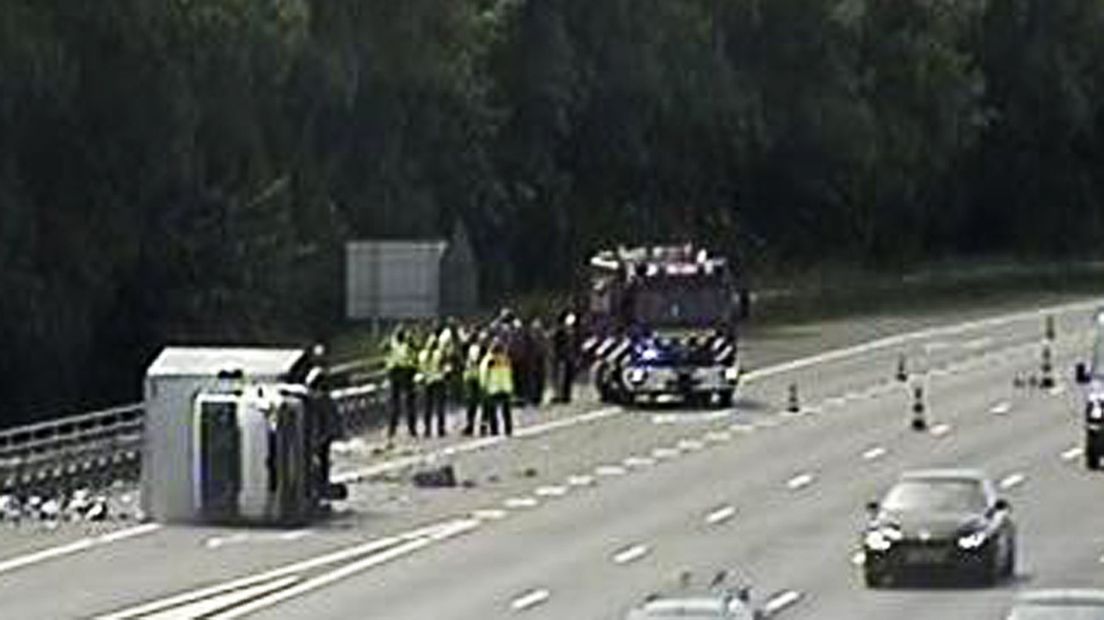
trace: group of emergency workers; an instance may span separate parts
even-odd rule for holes
[[[412,328],[400,323],[387,341],[385,357],[390,388],[390,405],[387,435],[389,441],[393,440],[403,419],[411,437],[447,436],[447,411],[450,402],[463,403],[466,414],[463,435],[513,435],[513,406],[518,403],[534,406],[543,404],[550,361],[555,384],[554,402],[570,402],[579,341],[574,313],[563,312],[550,333],[538,319],[524,324],[511,310],[504,310],[483,327],[462,326],[450,319],[421,336]],[[418,429],[418,399],[422,404],[422,429]]]

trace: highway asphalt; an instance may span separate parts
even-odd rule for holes
[[[777,329],[751,336],[745,350],[752,374],[734,410],[719,412],[670,408],[628,411],[592,403],[524,414],[526,429],[512,441],[451,440],[421,447],[421,454],[453,448],[435,461],[453,464],[470,489],[416,490],[407,483],[409,468],[389,466],[399,457],[352,450],[340,457],[341,474],[359,479],[349,503],[329,522],[289,531],[171,526],[116,530],[119,539],[85,538],[71,530],[49,535],[0,534],[21,542],[0,549],[0,618],[89,618],[134,609],[115,617],[165,618],[617,618],[648,594],[670,588],[683,570],[705,580],[722,567],[748,581],[758,602],[785,618],[1000,618],[1016,588],[1064,585],[1100,586],[1104,542],[1097,524],[1104,508],[1104,475],[1085,472],[1078,451],[1080,434],[1076,388],[1068,381],[1073,360],[1086,354],[1091,303],[1061,311],[1055,355],[1060,391],[1013,387],[1013,378],[1037,372],[1043,321],[1037,312],[979,322],[999,309],[906,317],[876,317]],[[1020,557],[1016,579],[992,589],[912,587],[872,592],[861,586],[857,541],[865,502],[876,497],[902,469],[935,465],[981,466],[1003,484],[1020,528]],[[930,430],[919,434],[908,429],[910,389],[892,378],[901,352],[924,379]],[[783,410],[790,384],[797,383],[803,409],[797,416]]]

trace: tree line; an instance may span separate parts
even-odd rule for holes
[[[742,256],[751,264],[803,264],[830,259],[894,268],[933,257],[1000,253],[1033,256],[1094,254],[1102,223],[1104,108],[1104,0],[105,0],[2,0],[0,8],[0,409],[0,425],[20,423],[46,413],[136,396],[142,364],[165,342],[216,342],[319,338],[340,323],[343,243],[348,238],[442,236],[462,221],[473,236],[488,293],[568,287],[585,253],[612,240],[697,239]]]

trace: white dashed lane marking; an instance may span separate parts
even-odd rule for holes
[[[999,483],[1000,488],[1006,490],[1014,488],[1022,484],[1026,481],[1026,475],[1018,472],[1009,475],[1002,479]]]
[[[946,423],[942,423],[935,425],[931,428],[930,433],[933,437],[942,437],[947,435],[951,432],[952,428],[950,424]]]
[[[520,612],[531,608],[544,603],[550,598],[550,592],[545,589],[533,589],[513,599],[510,604],[511,611]]]
[[[593,476],[587,475],[572,475],[567,480],[567,484],[570,486],[577,487],[590,486],[594,484],[594,480]]]
[[[594,471],[597,476],[606,477],[611,477],[622,476],[626,474],[625,468],[617,465],[603,465],[596,467]]]
[[[705,522],[709,525],[716,525],[722,523],[731,519],[736,513],[735,507],[728,505],[714,509],[705,516]]]
[[[504,518],[508,515],[507,511],[499,509],[480,509],[472,512],[472,517],[473,517],[482,521],[496,521]]]
[[[744,423],[735,423],[729,426],[729,430],[734,433],[738,433],[747,434],[754,432],[757,428],[753,425]]]
[[[627,468],[642,468],[651,466],[655,464],[655,459],[648,457],[642,457],[634,456],[632,457],[628,457],[623,460],[623,465]]]
[[[652,457],[658,460],[670,459],[679,456],[680,452],[678,449],[670,448],[664,448],[657,448],[652,451]]]
[[[554,485],[556,486],[546,486],[538,487],[534,492],[535,495],[539,497],[559,497],[564,496],[567,492],[567,488],[563,486]]]
[[[815,478],[813,474],[809,473],[803,473],[793,477],[787,481],[786,486],[792,490],[798,490],[803,488],[812,484]]]
[[[1065,392],[1065,388],[1062,384],[1057,384],[1048,390],[1048,394],[1052,396],[1059,396]]]
[[[642,558],[648,554],[650,550],[646,545],[640,544],[635,544],[618,551],[613,555],[612,559],[615,564],[622,565],[636,561]]]
[[[1064,451],[1060,454],[1060,458],[1064,461],[1071,461],[1077,459],[1083,455],[1083,449],[1078,446],[1074,446]]]
[[[1009,413],[1011,409],[1011,403],[1005,401],[997,403],[991,407],[990,412],[995,415],[1003,415]]]
[[[506,499],[502,504],[507,508],[513,509],[526,508],[532,508],[538,506],[539,503],[534,497],[517,497]]]
[[[881,458],[887,454],[886,448],[879,446],[875,446],[864,451],[861,456],[862,456],[863,460],[870,461],[876,460]]]
[[[701,441],[690,439],[683,439],[678,442],[677,446],[680,450],[688,452],[702,450],[704,445]]]
[[[730,441],[732,438],[731,432],[727,431],[711,431],[705,434],[704,439],[709,442],[718,443],[722,443]]]
[[[786,590],[771,597],[764,605],[763,610],[769,618],[792,606],[801,600],[802,594],[793,590]]]

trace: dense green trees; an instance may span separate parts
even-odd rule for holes
[[[440,235],[458,218],[467,223],[483,261],[485,281],[496,291],[568,285],[582,254],[604,241],[694,237],[768,263],[832,259],[899,265],[934,256],[982,253],[1078,254],[1094,252],[1103,228],[1104,152],[1101,98],[1104,89],[1104,0],[257,0],[3,0],[0,7],[0,293],[0,425],[61,407],[134,395],[142,362],[163,342],[314,338],[332,329],[341,315],[341,242],[349,237]]]

